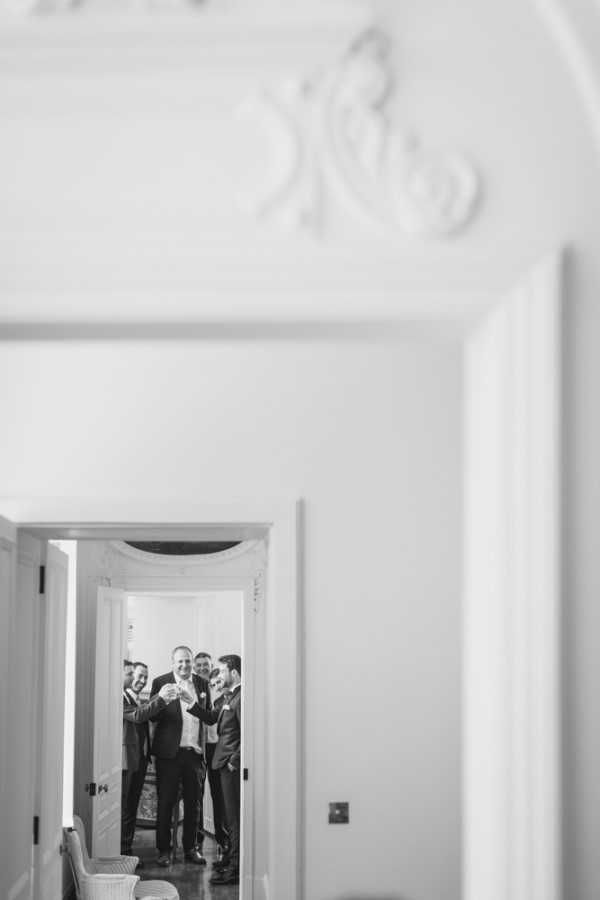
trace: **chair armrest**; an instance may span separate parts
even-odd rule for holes
[[[135,856],[118,856],[116,857],[101,857],[90,860],[90,870],[94,873],[130,874],[134,874],[136,868],[139,862],[139,857]]]
[[[139,880],[139,876],[130,874],[92,874],[81,880],[82,900],[133,900],[135,887]]]

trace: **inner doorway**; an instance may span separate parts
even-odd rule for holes
[[[253,897],[254,843],[253,833],[254,787],[253,770],[254,738],[246,724],[254,721],[255,659],[255,619],[266,562],[266,547],[263,541],[246,541],[216,553],[187,555],[157,553],[116,541],[80,541],[78,548],[77,583],[78,606],[76,740],[74,803],[90,837],[93,855],[109,856],[119,852],[122,714],[121,710],[123,658],[148,663],[151,684],[154,677],[169,672],[171,651],[177,646],[189,646],[194,654],[203,650],[217,656],[235,651],[243,659],[242,758],[244,781],[241,797],[240,896],[247,900]],[[166,870],[156,869],[156,855],[151,853],[151,842],[140,829],[137,840],[142,843],[144,864],[149,876],[182,881],[183,897],[187,886],[194,897],[210,896],[209,879],[179,864]],[[146,790],[146,824],[153,801],[152,770]],[[213,611],[220,602],[221,617]],[[95,666],[91,669],[88,661],[95,656]]]

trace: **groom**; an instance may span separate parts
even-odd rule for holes
[[[190,706],[190,712],[198,717],[207,724],[217,724],[218,740],[212,761],[212,768],[219,773],[224,801],[226,819],[230,845],[227,854],[220,863],[214,864],[215,871],[210,880],[210,885],[239,884],[240,816],[241,721],[242,716],[241,699],[242,682],[241,675],[241,659],[239,655],[227,654],[219,658],[219,680],[223,687],[223,702],[218,710],[197,706]]]

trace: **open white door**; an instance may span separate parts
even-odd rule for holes
[[[122,590],[99,586],[96,625],[96,656],[95,663],[93,769],[90,792],[92,799],[92,825],[91,834],[93,855],[98,856],[114,855],[120,853],[121,807],[122,725],[122,664],[126,644],[127,626],[125,594]]]
[[[40,668],[37,692],[38,698],[38,757],[35,801],[36,827],[38,842],[34,847],[34,900],[54,900],[62,895],[62,876],[63,868],[60,850],[62,839],[65,681],[67,597],[68,581],[68,556],[56,547],[48,544],[45,548],[46,557],[39,601],[40,617],[40,643],[39,650]]]
[[[0,868],[0,895],[8,900],[30,900],[33,895],[33,854],[34,778],[38,742],[36,690],[38,667],[39,602],[41,543],[28,535],[18,535],[15,526],[5,520],[0,520],[0,563],[2,655],[1,716],[1,765],[2,811],[5,821],[2,840],[2,864]]]

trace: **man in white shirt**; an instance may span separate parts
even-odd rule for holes
[[[187,862],[203,865],[207,863],[196,844],[196,831],[199,784],[204,779],[206,728],[199,719],[196,711],[212,709],[208,681],[192,673],[193,656],[189,647],[182,645],[175,648],[172,653],[172,671],[153,680],[151,691],[153,697],[166,684],[176,684],[179,698],[170,703],[153,718],[156,724],[151,751],[155,758],[158,796],[157,811],[156,839],[158,854],[158,864],[165,867],[171,865],[172,838],[171,825],[173,808],[177,800],[180,784],[182,788],[184,808],[183,841],[184,857]],[[193,707],[194,713],[188,712]]]

